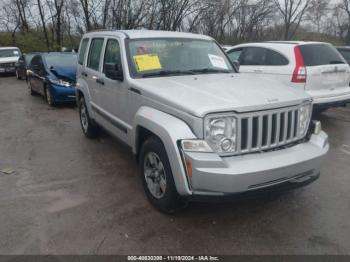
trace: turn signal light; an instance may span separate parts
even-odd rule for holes
[[[185,162],[187,174],[189,177],[192,177],[192,165],[190,161],[191,160],[186,159]]]

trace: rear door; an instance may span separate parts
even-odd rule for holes
[[[87,59],[86,66],[82,71],[81,74],[84,79],[88,85],[90,93],[91,99],[90,104],[94,106],[98,105],[99,88],[101,87],[100,79],[102,78],[101,67],[102,65],[101,60],[102,52],[104,44],[104,38],[99,37],[97,38],[92,38],[91,41]]]
[[[42,86],[42,82],[41,78],[43,73],[43,63],[42,59],[40,55],[36,55],[32,60],[30,66],[30,72],[28,80],[33,90],[42,94],[44,94]]]
[[[329,91],[340,92],[349,90],[350,76],[350,68],[338,51],[332,46],[328,44],[307,44],[305,45],[300,45],[299,49],[302,54],[307,73],[305,90],[312,91],[319,91],[321,96],[322,91],[329,93]]]

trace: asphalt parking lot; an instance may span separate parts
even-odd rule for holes
[[[241,201],[223,204],[193,204],[185,212],[172,216],[163,215],[154,210],[145,198],[141,183],[131,151],[117,140],[105,134],[96,141],[86,139],[81,132],[76,108],[68,105],[50,108],[40,96],[30,97],[25,81],[19,81],[12,77],[0,77],[0,170],[8,170],[10,174],[0,173],[0,254],[7,254],[285,254],[350,254],[350,107],[332,110],[322,115],[323,128],[330,134],[331,151],[322,169],[321,178],[310,186],[280,195],[274,195],[267,198]]]

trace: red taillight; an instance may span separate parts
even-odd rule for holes
[[[306,69],[302,55],[298,46],[297,45],[294,49],[294,51],[296,62],[296,66],[293,73],[292,82],[297,83],[306,83],[306,79],[307,75]]]

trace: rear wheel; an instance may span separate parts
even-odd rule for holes
[[[153,206],[163,213],[173,213],[187,206],[187,204],[182,197],[178,194],[173,177],[172,171],[170,165],[166,151],[161,141],[155,137],[151,137],[145,141],[141,149],[139,163],[144,189],[147,197]]]
[[[81,126],[83,131],[84,135],[89,138],[95,138],[98,136],[99,132],[99,128],[97,124],[90,118],[89,114],[84,97],[81,97],[79,101],[78,106],[79,113]]]

